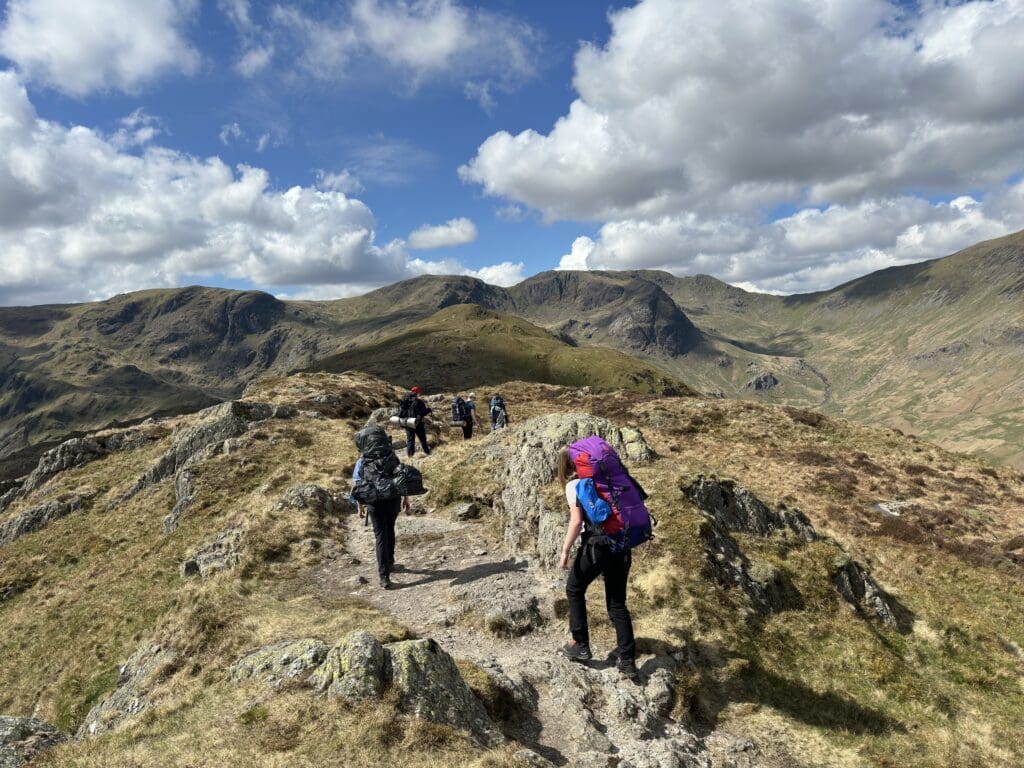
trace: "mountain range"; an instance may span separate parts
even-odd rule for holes
[[[283,301],[265,293],[196,287],[142,291],[86,304],[0,308],[0,477],[13,477],[30,467],[43,449],[72,434],[158,415],[191,411],[238,395],[248,383],[264,375],[306,370],[366,370],[395,384],[445,388],[481,387],[517,379],[547,383],[631,388],[637,391],[748,398],[804,407],[925,436],[948,447],[974,452],[998,463],[1024,465],[1024,259],[1024,232],[979,244],[945,258],[882,270],[820,293],[778,296],[748,292],[705,275],[682,277],[655,271],[542,273],[508,289],[460,276],[421,276],[356,297],[332,301]]]

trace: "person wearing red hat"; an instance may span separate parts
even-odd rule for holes
[[[402,419],[415,418],[415,428],[406,427],[407,445],[407,454],[410,458],[414,455],[417,436],[425,454],[429,455],[431,451],[427,439],[424,418],[433,411],[420,397],[421,389],[417,386],[413,386],[399,404],[398,415]]]

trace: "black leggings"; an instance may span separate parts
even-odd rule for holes
[[[626,605],[626,594],[628,574],[631,566],[631,551],[613,553],[604,540],[584,534],[583,542],[576,556],[566,582],[566,592],[568,600],[570,633],[577,643],[589,645],[589,635],[586,602],[586,590],[597,577],[603,574],[608,615],[615,628],[617,643],[616,655],[624,659],[635,659],[636,647],[630,613]]]
[[[412,457],[415,453],[416,439],[418,437],[424,453],[430,455],[430,449],[428,445],[426,432],[425,423],[421,420],[414,429],[406,428],[407,442],[407,453],[408,457]]]
[[[401,498],[396,498],[367,505],[367,513],[374,530],[376,556],[379,576],[383,578],[389,576],[394,564],[394,554],[396,541],[395,526],[401,507]]]

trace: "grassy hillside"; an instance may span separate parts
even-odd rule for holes
[[[674,652],[687,660],[674,692],[672,718],[709,737],[724,733],[749,739],[770,766],[1018,766],[1024,758],[1017,736],[1024,724],[1024,594],[1020,580],[1024,551],[1024,477],[891,431],[872,429],[800,410],[756,403],[661,397],[625,390],[585,393],[576,388],[518,383],[502,385],[518,416],[513,429],[467,443],[445,443],[422,465],[436,517],[447,519],[449,504],[474,497],[485,509],[476,529],[500,549],[502,477],[491,461],[528,418],[570,410],[590,412],[640,430],[657,454],[651,463],[633,467],[658,518],[657,537],[635,559],[629,596],[642,651]],[[284,488],[310,483],[341,491],[355,457],[351,435],[373,409],[396,400],[398,389],[362,375],[302,374],[253,384],[246,398],[298,406],[305,415],[269,420],[195,465],[194,500],[174,533],[161,527],[176,494],[171,477],[127,501],[117,501],[195,418],[183,417],[146,425],[146,447],[114,454],[62,473],[0,514],[0,525],[35,504],[74,493],[88,499],[83,508],[0,549],[0,714],[37,716],[72,730],[117,684],[118,668],[140,646],[181,649],[185,660],[155,671],[147,687],[147,710],[120,728],[41,754],[34,766],[374,765],[397,761],[410,766],[513,766],[515,745],[487,751],[450,729],[408,716],[388,698],[345,707],[301,687],[230,682],[228,668],[246,649],[295,636],[332,640],[357,627],[387,641],[411,634],[402,617],[371,606],[353,586],[342,593],[324,591],[324,573],[348,580],[353,558],[372,559],[371,551],[354,550],[347,517],[279,506]],[[769,503],[800,508],[820,532],[834,538],[916,617],[908,635],[879,625],[838,598],[829,578],[836,542],[806,544],[736,535],[752,566],[788,584],[800,598],[786,610],[765,616],[754,613],[739,590],[722,587],[710,575],[700,537],[704,518],[679,490],[700,473],[735,479]],[[180,576],[179,565],[192,549],[234,525],[246,531],[238,566],[203,580]],[[463,659],[460,665],[497,718],[503,704]],[[594,595],[595,643],[606,648],[611,632]],[[904,500],[899,517],[879,512],[875,503]],[[533,639],[532,655],[552,654],[555,641]],[[461,574],[456,563],[436,566],[451,579]],[[565,619],[552,616],[553,632],[560,634]],[[314,418],[313,405],[332,417]],[[542,493],[557,499],[554,483]]]
[[[685,394],[691,392],[686,385],[651,365],[613,349],[574,346],[521,319],[471,305],[455,305],[442,310],[424,320],[411,324],[399,333],[319,361],[313,368],[329,372],[360,370],[405,387],[417,383],[430,391],[468,388],[477,385],[494,385],[510,379],[556,384],[630,389],[640,392]]]

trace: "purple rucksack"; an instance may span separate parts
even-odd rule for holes
[[[591,436],[575,442],[568,447],[569,454],[574,463],[580,479],[592,478],[599,496],[612,506],[612,514],[602,525],[603,533],[608,537],[614,552],[632,548],[653,538],[651,518],[643,500],[648,496],[622,463],[614,449],[605,441],[597,436]]]

